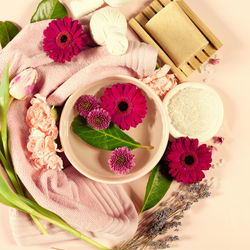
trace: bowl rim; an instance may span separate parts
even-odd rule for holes
[[[72,93],[70,97],[66,101],[62,111],[60,120],[59,125],[59,134],[63,150],[66,156],[70,162],[72,166],[85,176],[95,181],[103,183],[112,184],[119,184],[131,182],[145,175],[153,169],[157,165],[164,153],[167,146],[168,141],[169,137],[169,129],[167,113],[163,103],[156,93],[148,86],[140,80],[130,76],[122,75],[111,75],[113,76],[106,77],[96,81],[94,81],[83,86]],[[159,148],[150,161],[150,166],[148,162],[140,169],[138,170],[136,175],[128,176],[130,175],[119,175],[124,178],[120,179],[110,179],[106,177],[105,179],[100,178],[87,173],[79,167],[73,156],[68,153],[70,150],[70,143],[66,143],[66,139],[63,135],[66,133],[61,130],[66,126],[63,126],[63,120],[67,112],[70,112],[70,109],[72,109],[74,104],[72,106],[73,100],[75,104],[75,96],[84,89],[88,89],[89,86],[94,84],[98,85],[100,81],[101,82],[111,78],[121,78],[121,80],[129,82],[132,81],[131,83],[136,85],[139,88],[146,92],[147,97],[153,99],[160,114],[162,126],[162,136],[161,140],[159,144]],[[67,127],[71,128],[71,125]]]
[[[200,143],[201,142],[205,142],[211,139],[219,130],[223,122],[224,114],[224,109],[222,100],[220,96],[215,89],[203,83],[197,82],[184,82],[180,84],[179,84],[168,93],[163,100],[163,103],[165,107],[167,112],[169,132],[174,138],[184,137],[188,136],[191,138],[198,138]],[[175,128],[172,124],[169,116],[168,109],[168,105],[172,97],[180,91],[186,88],[193,88],[204,89],[213,92],[213,93],[216,97],[218,102],[219,115],[216,122],[216,125],[207,132],[201,134],[197,136],[192,136],[184,134],[177,130]]]

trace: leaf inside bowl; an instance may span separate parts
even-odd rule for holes
[[[74,133],[87,143],[95,147],[96,148],[107,150],[113,150],[116,148],[120,147],[124,147],[124,146],[130,149],[141,148],[153,149],[153,147],[152,146],[148,146],[142,145],[138,142],[137,142],[132,138],[125,133],[118,127],[112,122],[108,128],[103,130],[97,130],[88,125],[86,119],[80,116],[77,116],[72,123],[72,129]]]

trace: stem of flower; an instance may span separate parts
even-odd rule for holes
[[[155,148],[152,146],[141,145],[138,147],[147,149],[151,150]]]
[[[30,215],[34,222],[37,226],[43,235],[49,234],[48,233],[37,217],[36,217],[32,215]]]
[[[47,221],[59,227],[77,237],[102,250],[107,250],[109,249],[82,234],[76,230],[71,227],[58,216],[55,214],[41,207],[36,203],[32,201],[21,195],[18,195],[11,189],[3,175],[0,170],[0,181],[1,193],[4,198],[5,199],[10,203],[14,205],[14,207],[21,210],[22,211],[39,218]],[[48,216],[43,213],[47,212]]]
[[[39,214],[36,210],[32,211],[32,215],[33,213],[35,216],[47,221],[57,226],[70,233],[78,238],[79,238],[85,241],[99,249],[104,250],[108,250],[110,249],[106,247],[91,239],[82,234],[78,231],[69,226],[67,223],[60,219],[61,220],[55,220],[40,213]]]
[[[11,95],[9,101],[9,107],[14,99],[13,95],[12,97]]]
[[[15,174],[13,172],[13,168],[12,170],[8,163],[1,151],[0,152],[0,159],[7,173],[8,177],[9,177],[12,184],[17,192],[18,193],[20,194],[23,193],[20,184],[19,186],[16,180]]]
[[[6,160],[0,149],[0,159],[4,167],[11,182],[18,194],[24,195],[20,182],[18,178],[13,170],[12,163],[11,165],[10,160]],[[41,223],[35,216],[31,216],[33,220],[40,230],[42,234],[47,234],[47,232],[46,230]],[[7,154],[8,156],[8,151]]]
[[[14,98],[9,96],[9,62],[8,62],[1,82],[0,95],[0,100],[1,98],[0,105],[1,115],[0,119],[1,127],[0,135],[1,133],[0,140],[0,159],[14,188],[17,192],[18,193],[23,195],[23,192],[21,184],[14,170],[14,168],[11,162],[9,151],[8,143],[8,139],[7,116],[8,110],[10,106],[10,105]],[[37,218],[32,217],[35,222],[43,233],[46,231],[43,227],[42,225]],[[4,197],[3,201],[14,205],[11,207],[15,207],[16,205],[15,203],[11,202],[11,198],[9,201],[8,197]],[[6,187],[8,191],[8,188],[14,193],[12,189],[11,189],[7,183],[6,184],[5,189]],[[3,180],[5,180],[3,176]],[[2,194],[3,190],[1,190]]]
[[[36,217],[32,215],[30,215],[33,220],[37,226],[40,230],[43,235],[49,234],[48,233],[37,217]],[[28,191],[27,189],[26,192],[26,197],[33,201],[34,201],[34,199]]]

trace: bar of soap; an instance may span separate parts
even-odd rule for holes
[[[179,6],[176,2],[171,2],[147,22],[145,26],[146,29],[169,56],[175,64],[178,67],[190,60],[194,55],[207,46],[209,42]]]

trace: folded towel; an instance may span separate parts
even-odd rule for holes
[[[26,145],[29,132],[25,120],[29,100],[24,101],[13,101],[8,114],[8,123],[10,138],[10,149],[15,169],[22,182],[34,198],[40,205],[57,214],[73,227],[85,234],[109,239],[122,240],[131,237],[137,229],[137,214],[133,204],[121,186],[102,184],[91,180],[82,175],[68,163],[64,164],[65,169],[60,172],[50,170],[45,172],[34,170],[26,156]],[[39,77],[37,85],[37,92],[47,97],[49,104],[54,105],[61,105],[77,89],[87,84],[115,74],[124,74],[136,77],[142,77],[153,72],[156,64],[157,50],[152,46],[137,42],[130,42],[128,52],[122,56],[111,56],[104,47],[89,48],[82,52],[70,62],[64,64],[56,63],[49,58],[43,51],[42,46],[43,31],[50,21],[43,21],[26,26],[0,53],[0,77],[6,64],[10,60],[10,77],[29,67],[33,67],[38,71]],[[39,237],[39,233],[37,230],[37,237],[26,232],[32,232],[26,228],[32,223],[25,224],[25,231],[21,224],[15,223],[21,213],[11,214],[11,223],[15,238],[19,245],[39,244],[46,243],[47,238],[43,236]],[[57,240],[61,237],[54,237],[49,240]]]

